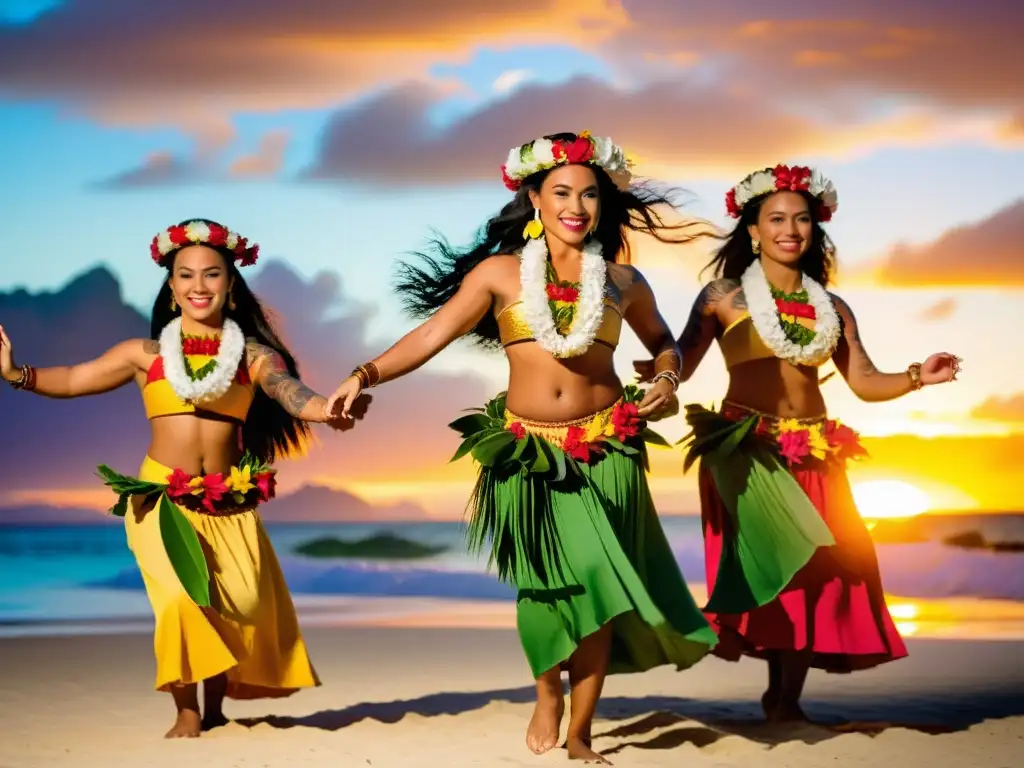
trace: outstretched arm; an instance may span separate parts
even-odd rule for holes
[[[837,296],[831,295],[843,324],[843,334],[833,355],[833,360],[838,370],[858,398],[870,402],[881,402],[896,399],[923,386],[954,380],[959,368],[959,357],[946,353],[932,355],[922,364],[911,365],[906,371],[899,373],[886,373],[879,371],[868,354],[863,344],[856,319],[848,304]]]
[[[429,319],[408,333],[381,355],[360,367],[358,375],[354,374],[344,381],[329,399],[328,410],[332,413],[340,411],[339,415],[348,419],[352,404],[362,388],[398,378],[419,368],[450,344],[473,329],[491,308],[494,298],[495,266],[486,260],[467,274],[455,295]],[[370,370],[372,379],[363,378]]]
[[[143,339],[133,339],[118,344],[94,360],[71,366],[59,366],[43,368],[28,368],[29,376],[25,388],[45,397],[64,399],[99,394],[114,390],[132,381],[138,372],[144,368],[146,359],[159,352],[157,342]],[[0,329],[0,347],[6,347],[4,353],[3,378],[12,383],[22,380],[23,369],[15,366],[11,354],[10,341]]]
[[[307,422],[324,422],[329,420],[325,408],[327,400],[324,396],[318,394],[289,372],[284,360],[277,351],[250,338],[247,343],[246,351],[248,364],[253,373],[253,379],[269,397],[276,401],[292,416]]]

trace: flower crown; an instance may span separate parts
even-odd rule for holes
[[[249,245],[248,240],[218,224],[210,224],[200,221],[192,221],[182,225],[174,225],[161,232],[153,238],[150,248],[152,258],[158,265],[163,266],[164,259],[173,252],[185,246],[200,244],[212,247],[226,248],[234,253],[236,262],[241,266],[248,266],[256,263],[260,247],[256,244]]]
[[[574,141],[552,140],[541,138],[510,150],[506,163],[501,166],[503,182],[509,190],[516,191],[520,188],[522,181],[533,174],[565,164],[590,164],[603,168],[620,188],[628,187],[631,177],[631,162],[627,159],[623,150],[606,137],[592,137],[588,131],[582,131]]]
[[[726,194],[726,206],[728,215],[734,218],[740,218],[743,210],[749,202],[764,195],[781,191],[807,192],[819,201],[818,219],[823,222],[829,221],[838,206],[837,194],[833,183],[818,172],[807,167],[780,165],[773,168],[767,168],[750,174]]]

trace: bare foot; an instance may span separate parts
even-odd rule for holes
[[[201,730],[201,721],[199,713],[193,710],[183,709],[178,712],[174,726],[165,734],[165,738],[171,739],[182,738],[195,738],[200,736]]]
[[[538,698],[527,732],[526,739],[529,749],[538,755],[547,752],[557,745],[560,729],[565,707],[564,699],[559,690],[559,696],[543,696]]]
[[[221,726],[227,725],[230,721],[221,711],[209,712],[209,711],[204,714],[202,721],[202,731],[208,731]]]
[[[766,710],[766,718],[768,722],[777,723],[793,723],[802,722],[807,723],[811,722],[798,703],[792,702],[780,702],[770,711]]]
[[[566,748],[568,752],[569,759],[574,760],[582,760],[586,763],[593,763],[607,765],[612,765],[611,761],[605,757],[595,752],[587,741],[579,737],[569,737],[566,741]]]
[[[780,695],[769,687],[762,696],[761,701],[761,705],[767,721],[771,721],[775,713],[779,706]]]

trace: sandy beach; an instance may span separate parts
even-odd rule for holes
[[[150,689],[154,667],[148,632],[2,639],[3,681],[0,697],[0,767],[73,766],[80,768],[212,766],[266,768],[293,766],[543,766],[564,763],[564,751],[534,757],[523,742],[534,693],[506,605],[450,611],[446,622],[435,609],[417,612],[406,607],[331,626],[306,605],[305,633],[324,686],[279,701],[227,702],[232,723],[195,740],[168,742],[160,738],[171,722],[171,699]],[[1011,768],[1024,748],[1024,647],[1019,641],[910,638],[910,658],[853,676],[810,675],[805,708],[821,724],[779,728],[758,722],[757,702],[764,683],[764,665],[753,661],[731,664],[712,658],[681,674],[665,669],[609,679],[595,726],[595,746],[619,766],[826,766],[883,765]]]

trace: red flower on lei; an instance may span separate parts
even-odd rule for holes
[[[561,285],[553,283],[547,283],[546,288],[547,296],[550,301],[559,301],[569,303],[575,303],[579,296],[579,289],[570,285]]]

